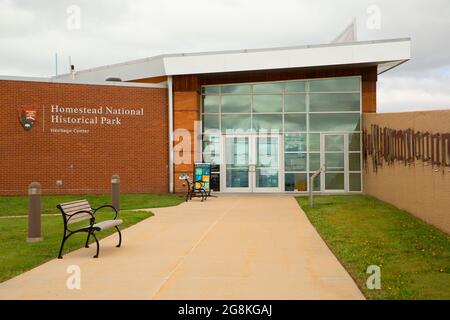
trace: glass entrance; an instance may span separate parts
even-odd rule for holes
[[[345,134],[321,134],[321,162],[325,167],[325,171],[322,175],[321,184],[321,189],[326,192],[344,192],[347,188],[347,167],[348,165],[346,160],[347,150],[347,138]]]
[[[279,182],[280,171],[279,164],[279,136],[255,136],[255,157],[256,155],[255,163],[254,186],[254,191],[261,192],[278,192],[280,183]]]
[[[226,177],[225,181],[226,183],[226,190],[234,192],[246,192],[250,191],[250,181],[249,177],[250,167],[250,136],[226,136],[224,140],[226,160],[225,158],[226,173],[225,171]]]
[[[245,135],[238,136],[224,136],[225,172],[225,183],[224,190],[230,192],[280,192],[280,141],[279,136]]]

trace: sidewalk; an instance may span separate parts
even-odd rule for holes
[[[93,259],[95,245],[88,249],[81,249],[64,256],[63,260],[53,260],[6,282],[0,284],[0,299],[365,299],[356,285],[319,236],[297,204],[293,197],[282,195],[222,195],[202,203],[198,199],[173,207],[153,209],[155,216],[126,229],[123,233],[123,248],[115,248],[116,236],[111,236],[101,241],[100,259]],[[68,290],[66,284],[69,275],[66,271],[69,265],[78,265],[81,270],[81,290]]]

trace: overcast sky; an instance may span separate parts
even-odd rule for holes
[[[0,0],[0,75],[33,76],[49,76],[55,74],[55,52],[59,53],[59,73],[68,73],[70,55],[77,70],[151,56],[155,54],[268,47],[329,43],[355,18],[358,26],[358,40],[367,40],[412,37],[412,60],[393,70],[380,76],[378,84],[378,107],[381,112],[450,108],[450,0],[373,1],[359,0],[261,0],[257,1],[239,0],[167,0],[163,1],[139,0]],[[70,10],[73,4],[81,10],[78,21],[76,11]],[[380,19],[376,20],[378,9]]]

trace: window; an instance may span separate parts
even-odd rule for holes
[[[285,84],[285,92],[305,92],[306,90],[306,81],[290,81]]]
[[[257,95],[253,96],[253,112],[256,113],[278,113],[282,111],[282,96],[280,95]]]
[[[331,79],[312,80],[309,82],[310,86],[310,92],[360,92],[360,83],[359,78],[333,78]]]
[[[203,132],[205,132],[209,130],[216,130],[220,129],[220,119],[218,115],[204,115],[203,118]]]
[[[228,96],[222,96],[221,103],[221,112],[224,113],[250,113],[251,97],[250,95],[230,95]]]
[[[285,151],[288,152],[296,152],[301,151],[306,152],[307,150],[307,143],[306,134],[285,134],[284,143]]]
[[[253,92],[254,94],[267,93],[280,93],[281,95],[284,85],[283,83],[263,83],[261,84],[257,84],[253,85]]]
[[[284,107],[284,111],[287,112],[306,112],[306,94],[288,94],[286,95],[285,96]]]
[[[206,95],[208,96],[203,96],[203,112],[206,113],[219,113],[220,107],[220,96],[212,95]]]
[[[349,132],[360,131],[360,113],[350,114],[341,114],[337,113],[335,114],[310,114],[310,131],[335,132]]]
[[[302,114],[286,114],[284,118],[285,123],[284,126],[284,131],[287,132],[298,132],[305,131],[307,130],[306,121],[306,115]]]
[[[249,115],[229,114],[231,115],[222,115],[221,122],[221,124],[222,132],[226,132],[228,130],[235,130],[248,131],[250,128],[251,119]]]
[[[360,93],[312,93],[310,95],[310,112],[331,112],[354,111],[359,111],[360,101]]]
[[[345,183],[350,191],[361,192],[361,93],[361,77],[341,77],[334,78],[236,84],[206,86],[202,87],[202,108],[203,130],[211,130],[210,136],[214,136],[218,139],[204,144],[204,158],[209,157],[214,163],[220,159],[219,142],[221,133],[234,132],[283,133],[284,145],[284,169],[285,191],[307,192],[309,185],[308,178],[320,168],[321,160],[321,134],[330,132],[345,133],[348,139],[347,149],[348,153],[343,156],[344,150],[329,151],[324,160],[329,167],[338,169],[319,176],[312,189],[320,192],[321,180],[327,190],[340,190]],[[239,171],[232,176],[227,176],[226,181],[236,184],[240,181],[245,184],[245,178],[241,179]],[[257,183],[267,179],[279,179],[268,172],[258,172]],[[344,166],[348,166],[348,173],[341,170]],[[334,150],[332,146],[328,146],[328,150]],[[245,169],[241,175],[246,175]],[[342,140],[338,145],[343,146]]]
[[[256,131],[273,131],[282,132],[282,115],[272,114],[266,115],[268,114],[257,114],[253,116],[253,129]]]

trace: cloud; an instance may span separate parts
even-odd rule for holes
[[[377,97],[378,105],[378,112],[393,112],[410,111],[427,110],[450,109],[450,74],[442,75],[436,75],[432,77],[427,77],[419,78],[403,76],[390,76],[382,77],[378,82],[378,93]]]

